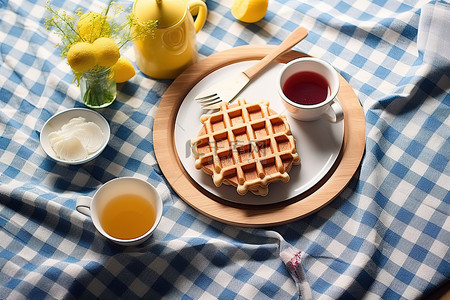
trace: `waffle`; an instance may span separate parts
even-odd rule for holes
[[[200,118],[203,125],[197,137],[191,140],[191,148],[195,159],[195,167],[212,176],[214,184],[219,187],[222,183],[235,186],[239,194],[244,195],[249,191],[256,195],[266,196],[268,192],[268,184],[277,181],[288,182],[290,178],[288,173],[293,164],[300,164],[300,159],[296,149],[296,142],[290,131],[290,127],[285,116],[278,114],[268,107],[268,101],[263,101],[259,103],[248,103],[243,99],[239,99],[237,104],[222,103],[219,111],[209,115],[204,115]]]

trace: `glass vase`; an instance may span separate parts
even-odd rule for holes
[[[83,102],[87,107],[92,108],[102,108],[107,106],[111,104],[116,98],[117,91],[116,86],[115,78],[113,72],[111,72],[111,68],[102,68],[98,70],[92,70],[84,72],[80,80],[81,98]]]

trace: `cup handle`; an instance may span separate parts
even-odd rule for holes
[[[90,206],[92,199],[91,197],[83,196],[82,196],[78,198],[76,202],[76,207],[77,211],[87,216],[91,216],[90,211]]]
[[[201,0],[189,0],[188,3],[190,13],[194,16],[196,15],[196,20],[195,18],[194,24],[195,32],[197,33],[201,30],[204,25],[206,20],[207,8],[206,3]]]
[[[339,102],[333,100],[331,106],[330,104],[329,108],[324,115],[324,118],[328,121],[332,123],[336,123],[341,121],[344,117],[344,113],[342,108]]]

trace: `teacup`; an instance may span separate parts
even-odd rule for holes
[[[278,91],[283,103],[287,109],[290,116],[301,121],[314,121],[323,118],[331,122],[339,122],[344,118],[343,110],[336,97],[339,90],[339,78],[337,72],[331,65],[320,59],[308,57],[302,57],[291,61],[284,66],[281,71],[278,78]]]
[[[104,184],[97,190],[92,198],[84,196],[78,198],[76,204],[77,211],[91,217],[95,228],[106,238],[118,244],[128,246],[135,246],[147,240],[152,234],[161,220],[163,207],[162,199],[157,191],[152,185],[145,181],[137,178],[129,177],[122,177],[111,180]]]

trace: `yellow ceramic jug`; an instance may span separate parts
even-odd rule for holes
[[[207,8],[205,3],[201,0],[136,0],[133,7],[133,11],[138,21],[143,22],[154,20],[158,20],[158,27],[151,33],[135,41],[134,46],[137,65],[142,72],[148,76],[157,79],[174,79],[190,65],[194,63],[197,59],[196,34],[204,25],[206,18]],[[195,11],[196,15],[195,23],[192,15]]]

